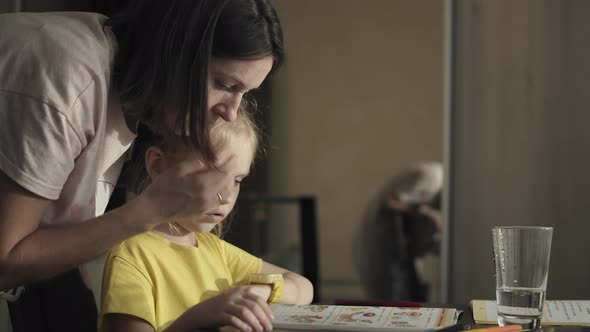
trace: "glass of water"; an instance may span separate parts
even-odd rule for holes
[[[553,227],[503,226],[492,228],[495,267],[496,289],[496,296],[498,312],[498,322],[501,326],[515,324],[523,325],[523,329],[538,329],[541,325],[548,275]]]

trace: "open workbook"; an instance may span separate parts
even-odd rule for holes
[[[458,310],[451,308],[411,308],[364,306],[309,305],[292,305],[274,304],[272,308],[275,318],[272,325],[276,328],[297,329],[330,330],[375,331],[415,331],[420,330],[422,331],[455,324],[458,318]]]
[[[542,324],[547,326],[556,325],[585,326],[590,326],[590,301],[582,300],[546,300],[542,320]],[[497,308],[496,301],[486,300],[472,300],[471,303],[474,321],[478,324],[497,324]]]

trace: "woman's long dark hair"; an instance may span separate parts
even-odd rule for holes
[[[118,48],[113,79],[114,86],[127,112],[131,112],[136,119],[167,136],[175,130],[188,133],[188,138],[182,135],[185,144],[189,143],[199,150],[207,161],[213,162],[215,158],[207,128],[207,83],[208,65],[211,57],[238,59],[258,59],[268,56],[273,57],[273,70],[279,67],[283,59],[282,31],[277,14],[267,0],[128,0],[125,6],[107,20],[106,25],[111,27],[118,41]],[[167,128],[166,112],[176,112],[176,128]]]

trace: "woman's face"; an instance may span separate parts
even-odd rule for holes
[[[208,71],[208,110],[209,122],[214,123],[219,117],[226,121],[231,121],[235,120],[236,116],[244,94],[259,87],[271,70],[273,63],[273,59],[270,55],[264,58],[255,60],[240,60],[221,58],[212,58],[209,64]]]

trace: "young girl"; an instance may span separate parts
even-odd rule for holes
[[[240,183],[248,174],[258,146],[257,130],[246,111],[240,111],[233,122],[218,121],[211,129],[211,140],[219,161],[230,165],[227,169],[234,178],[234,183],[217,193],[218,205],[202,214],[180,216],[148,232],[129,239],[112,249],[104,269],[102,296],[102,307],[98,327],[102,331],[150,331],[193,331],[197,328],[231,326],[242,331],[272,331],[272,313],[268,304],[276,302],[298,304],[307,304],[311,302],[313,291],[311,283],[304,277],[263,261],[222,240],[211,232],[221,225],[233,208],[240,190]],[[179,149],[171,149],[161,144],[162,138],[148,131],[149,138],[136,150],[143,154],[147,179],[154,180],[167,169],[185,161],[202,163],[202,156],[195,150],[186,146]],[[139,192],[145,187],[145,183],[138,183]]]

